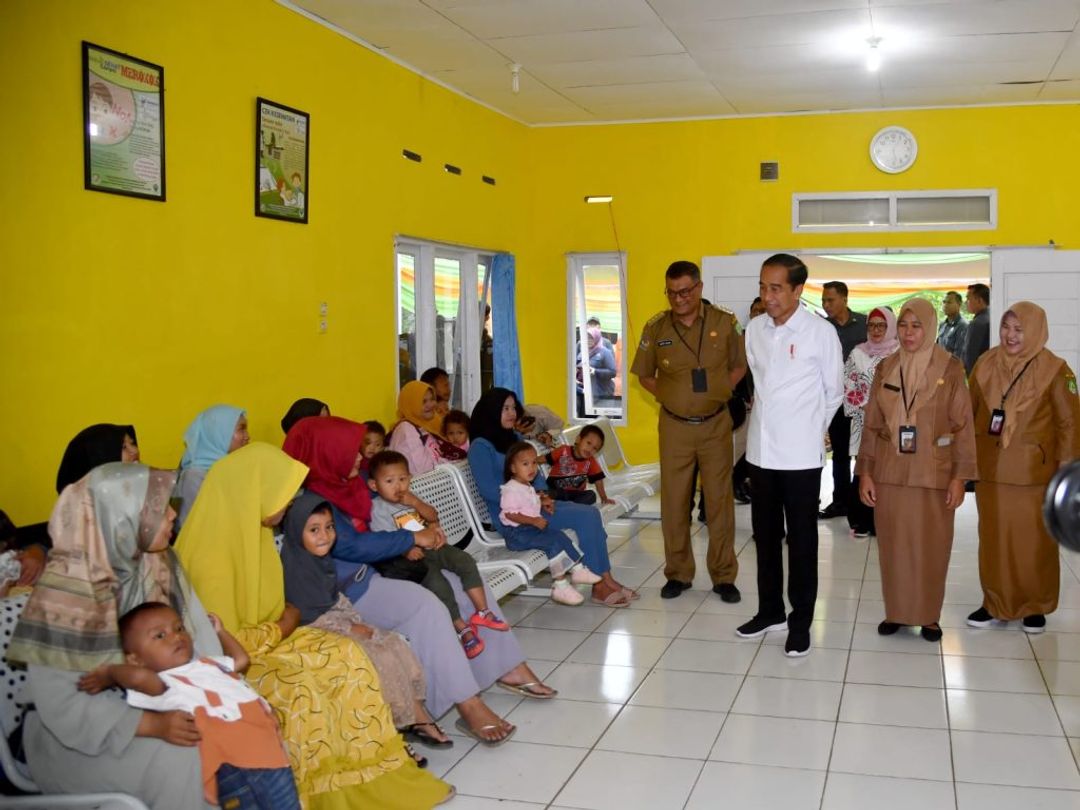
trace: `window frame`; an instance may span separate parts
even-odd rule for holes
[[[619,339],[624,341],[618,373],[622,381],[622,406],[620,415],[600,414],[607,417],[614,426],[628,426],[628,373],[630,360],[626,343],[628,335],[627,280],[627,255],[625,251],[607,251],[602,252],[570,252],[566,254],[567,268],[566,325],[567,343],[566,354],[567,404],[568,424],[585,424],[593,419],[578,417],[576,413],[576,377],[577,359],[574,355],[575,342],[582,347],[587,346],[586,325],[584,321],[578,326],[574,306],[578,282],[584,283],[583,269],[587,266],[602,265],[618,267],[622,332]],[[591,394],[587,394],[587,401],[591,399]],[[583,314],[588,317],[588,311]]]
[[[981,189],[955,189],[933,190],[801,193],[792,193],[792,233],[821,233],[906,232],[996,230],[998,226],[998,194],[996,188]],[[922,198],[986,198],[989,202],[989,221],[981,223],[951,223],[902,224],[897,221],[897,201],[903,199],[917,199]],[[875,200],[886,199],[889,203],[889,222],[869,224],[801,225],[799,219],[799,207],[802,202],[845,200]]]

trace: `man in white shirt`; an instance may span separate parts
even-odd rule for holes
[[[779,253],[764,261],[760,275],[759,289],[767,316],[753,319],[746,329],[746,355],[755,385],[755,403],[750,415],[746,456],[750,466],[752,523],[757,552],[759,609],[754,618],[737,629],[737,636],[755,639],[770,631],[789,630],[784,653],[795,658],[810,653],[810,631],[817,591],[818,509],[821,474],[825,461],[824,435],[842,399],[842,348],[834,326],[799,305],[808,270],[798,257]],[[788,595],[792,612],[786,616],[783,594],[783,568],[782,545],[786,533],[789,555]]]

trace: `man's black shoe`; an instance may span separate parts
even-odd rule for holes
[[[751,495],[749,489],[745,483],[734,484],[733,491],[734,500],[740,504],[747,504],[751,503]]]
[[[737,586],[732,583],[713,584],[712,591],[720,596],[723,602],[735,604],[741,602],[741,595]]]
[[[661,598],[666,599],[670,599],[678,597],[686,590],[691,588],[692,583],[675,580],[668,580],[661,590]]]
[[[826,520],[838,517],[843,517],[847,515],[847,510],[844,506],[839,506],[834,502],[818,513],[818,519]]]

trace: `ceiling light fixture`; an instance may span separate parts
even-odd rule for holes
[[[591,195],[585,197],[584,201],[589,204],[596,204],[609,203],[613,201],[613,195]]]
[[[879,46],[882,38],[874,36],[867,39],[867,43],[869,47],[866,64],[867,70],[871,72],[877,72],[881,66],[881,55]]]
[[[511,67],[512,80],[511,84],[512,88],[512,92],[516,94],[519,93],[520,87],[520,77],[521,65],[515,62]]]

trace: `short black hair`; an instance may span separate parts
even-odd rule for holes
[[[829,289],[833,290],[841,296],[847,298],[849,294],[848,286],[843,281],[831,281],[823,284],[823,289]]]
[[[419,378],[420,382],[433,386],[437,380],[444,377],[449,380],[449,374],[446,370],[439,367],[432,367],[425,370]]]
[[[152,611],[164,609],[174,610],[171,605],[157,601],[149,601],[140,604],[128,611],[119,618],[118,625],[119,633],[121,637],[122,645],[125,652],[130,652],[129,636],[132,630],[133,625],[139,616]]]
[[[968,292],[982,300],[985,304],[989,305],[990,301],[990,288],[986,284],[976,283],[968,286]]]
[[[805,284],[808,277],[808,271],[804,263],[797,257],[790,254],[780,253],[770,257],[763,262],[762,267],[777,266],[785,268],[787,272],[787,282],[793,288]]]
[[[962,303],[963,299],[957,291],[950,290],[943,295],[945,300],[952,298],[958,305]]]
[[[762,301],[761,296],[756,296],[751,303],[751,307],[755,306],[754,305],[762,303]]]
[[[535,453],[535,447],[530,443],[526,441],[517,441],[510,446],[505,454],[504,471],[504,481],[509,481],[513,478],[511,466],[517,456],[528,450],[533,450]]]
[[[368,468],[369,476],[374,478],[382,468],[397,465],[403,465],[409,472],[409,466],[407,458],[402,454],[396,451],[390,450],[383,450],[373,456],[368,463]]]
[[[701,281],[701,276],[700,269],[696,263],[686,260],[679,260],[670,264],[665,274],[665,279],[672,280],[688,276],[693,280],[695,284]]]
[[[461,410],[453,409],[446,413],[443,419],[443,430],[445,434],[446,427],[453,424],[458,424],[463,426],[468,433],[471,421],[468,414]]]
[[[584,438],[590,435],[594,435],[598,437],[600,441],[600,446],[603,447],[606,438],[603,430],[594,424],[586,424],[581,429],[578,435],[579,438]]]
[[[363,423],[368,433],[380,435],[386,438],[387,432],[385,426],[377,420],[368,420]]]

